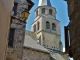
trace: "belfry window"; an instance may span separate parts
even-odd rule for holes
[[[36,32],[36,25],[34,25],[33,30],[34,28],[34,32]]]
[[[52,9],[49,9],[49,14],[52,15]]]
[[[45,14],[45,8],[42,9],[42,14]]]
[[[36,12],[36,18],[38,15],[38,9]]]
[[[47,20],[46,24],[46,28],[49,29],[50,29],[50,24]]]
[[[37,30],[41,29],[40,28],[40,22],[38,20],[37,25]]]
[[[56,26],[53,22],[52,25],[52,30],[56,31]]]

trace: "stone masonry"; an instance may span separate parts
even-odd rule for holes
[[[18,19],[13,18],[11,19],[12,21],[10,28],[15,29],[15,31],[13,39],[13,47],[8,47],[7,50],[7,60],[22,60],[23,46],[24,41],[25,31],[26,24],[18,20],[19,19],[20,19],[22,20],[21,15],[22,12],[27,8],[28,8],[28,4],[27,0],[16,0],[13,2],[17,3],[17,6],[16,13],[15,17],[18,18]],[[15,7],[15,6],[14,5],[14,7]],[[14,11],[13,10],[13,12],[14,12]],[[14,14],[13,15],[14,17]]]
[[[70,41],[71,43],[70,42],[71,47],[72,51],[71,49],[73,56],[74,60],[80,60],[80,0],[66,0],[68,5],[68,12],[70,20],[69,28],[70,34]]]
[[[15,31],[13,44],[13,48],[8,48],[7,53],[7,59],[10,58],[16,60],[21,60],[22,58],[23,46],[24,39],[25,31],[25,24],[23,24],[17,25],[19,24],[15,25],[17,24],[13,24],[12,23],[11,28],[15,28]]]
[[[51,54],[43,52],[41,50],[41,52],[37,50],[28,48],[25,48],[23,51],[23,59],[21,60],[50,60],[49,55]]]

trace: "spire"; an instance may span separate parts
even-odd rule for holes
[[[38,6],[43,6],[48,5],[46,6],[51,6],[50,0],[39,0],[39,2]]]

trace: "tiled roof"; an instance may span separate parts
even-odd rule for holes
[[[25,35],[24,46],[25,47],[34,49],[44,52],[49,53],[47,49],[40,45],[34,40],[29,36],[27,35]]]
[[[62,56],[57,53],[55,53],[51,55],[55,60],[65,60]]]

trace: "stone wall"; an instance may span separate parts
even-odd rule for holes
[[[29,48],[25,48],[23,51],[23,56],[22,60],[50,60],[49,55],[51,54],[43,52]]]
[[[25,35],[25,28],[26,24],[25,23],[20,21],[21,20],[17,20],[20,19],[21,19],[21,15],[22,11],[26,10],[25,9],[25,7],[26,9],[28,4],[26,0],[15,0],[14,2],[18,3],[17,9],[17,13],[15,14],[18,14],[14,17],[19,18],[17,19],[13,18],[12,19],[11,28],[15,29],[14,37],[13,42],[13,47],[8,47],[7,54],[7,60],[11,60],[9,59],[14,60],[22,60],[23,44]]]
[[[8,39],[7,41],[8,38],[8,36],[10,25],[10,17],[13,6],[14,0],[0,0],[0,60],[5,60],[6,52],[7,43]]]
[[[22,56],[23,45],[24,41],[25,31],[25,25],[19,25],[20,28],[16,28],[15,32],[14,41],[14,48],[17,49],[18,53],[17,56],[17,60],[21,60]]]
[[[7,56],[6,60],[17,60],[17,53],[18,53],[17,49],[12,48],[8,48],[7,51]]]
[[[69,29],[70,27],[70,35],[71,47],[74,60],[80,60],[80,0],[67,0],[68,6],[68,12],[70,20]]]
[[[37,33],[35,33],[31,31],[26,30],[25,33],[25,35],[27,35],[31,37],[32,39],[37,40],[38,38],[36,34]]]
[[[14,28],[15,30],[13,43],[13,47],[9,47],[7,51],[7,58],[10,58],[14,60],[20,60],[22,59],[23,46],[24,39],[25,33],[25,27],[26,25],[21,22],[16,23],[15,24],[13,23],[11,24],[11,28]],[[15,58],[16,59],[14,59],[14,58]]]

